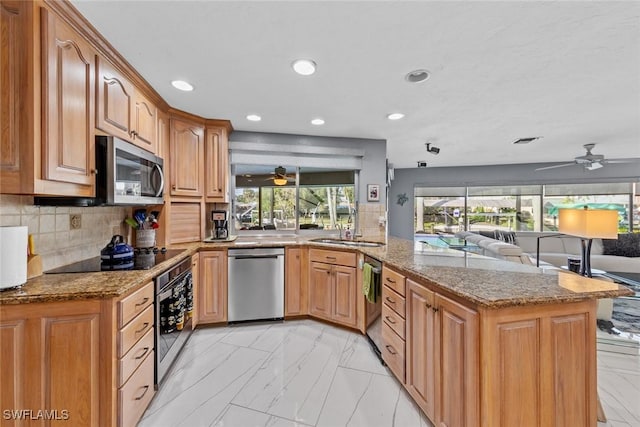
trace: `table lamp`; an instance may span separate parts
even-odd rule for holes
[[[559,209],[559,231],[565,234],[575,236],[581,238],[581,265],[580,274],[584,276],[592,277],[590,261],[592,242],[594,238],[618,239],[618,214],[617,210],[609,210],[589,209],[586,207],[583,209]]]

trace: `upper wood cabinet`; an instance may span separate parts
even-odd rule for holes
[[[46,58],[43,62],[43,103],[45,113],[43,119],[43,141],[44,179],[80,184],[91,187],[95,186],[94,93],[95,51],[83,38],[46,9],[41,9],[43,47],[46,51]]]
[[[206,127],[205,160],[205,194],[207,202],[229,202],[228,190],[229,168],[228,138],[226,128],[222,127]]]
[[[94,122],[95,118],[94,105],[95,50],[74,30],[49,10],[34,2],[20,2],[3,0],[0,4],[0,67],[2,71],[0,79],[0,180],[2,193],[90,196],[95,194]]]
[[[198,197],[203,196],[204,188],[204,128],[196,124],[177,119],[171,119],[170,142],[170,175],[171,187],[170,191],[172,196],[194,196]]]
[[[97,113],[96,126],[109,134],[131,142],[153,153],[157,153],[157,109],[149,100],[108,61],[101,57],[97,57]]]

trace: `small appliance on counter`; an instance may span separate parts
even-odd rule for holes
[[[212,210],[211,213],[212,230],[211,237],[206,241],[227,241],[229,238],[228,222],[227,215],[227,211],[223,210]]]
[[[125,243],[122,235],[114,235],[109,243],[101,251],[101,264],[102,270],[122,270],[131,269],[134,265],[134,249],[129,245]]]
[[[0,290],[13,288],[21,286],[27,282],[27,258],[28,226],[4,226],[0,228]]]

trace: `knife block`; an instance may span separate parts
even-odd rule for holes
[[[27,261],[27,279],[29,279],[43,275],[42,264],[42,260],[40,255],[29,255]]]

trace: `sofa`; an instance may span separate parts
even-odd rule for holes
[[[528,264],[536,265],[536,252],[539,236],[539,259],[541,267],[552,265],[557,267],[566,266],[569,257],[580,258],[581,250],[581,242],[579,238],[564,235],[554,236],[558,233],[532,232],[504,232],[496,231],[479,234],[471,232],[462,232],[456,233],[456,237],[463,238],[470,242],[477,244],[482,250],[482,255]],[[591,252],[591,268],[612,272],[619,272],[640,273],[640,235],[620,235],[618,241],[597,239],[593,240]]]

